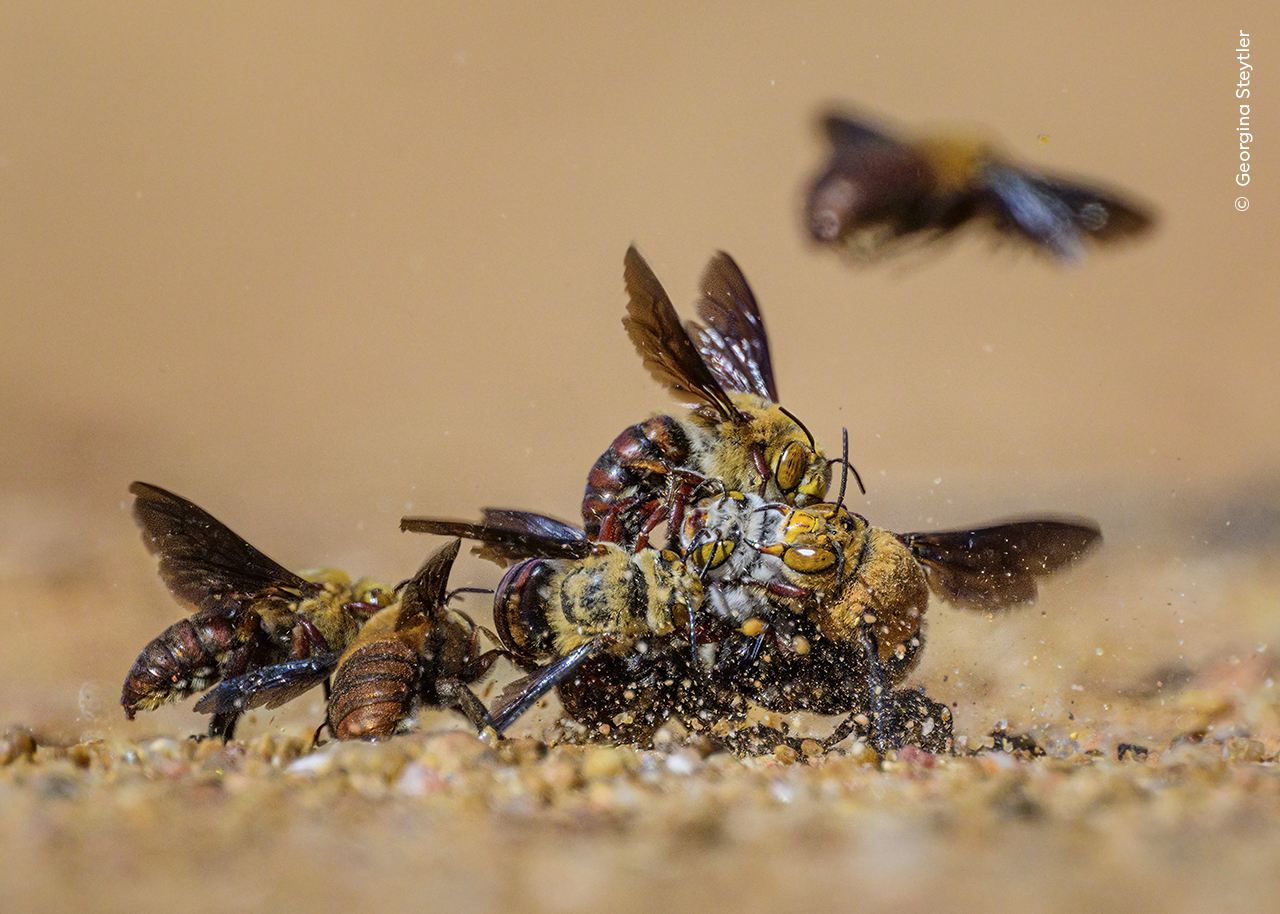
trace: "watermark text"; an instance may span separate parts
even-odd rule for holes
[[[1236,51],[1236,57],[1238,65],[1238,80],[1235,90],[1235,96],[1238,101],[1238,117],[1237,130],[1239,145],[1239,155],[1238,170],[1235,176],[1235,183],[1240,187],[1247,187],[1251,180],[1251,149],[1253,141],[1251,111],[1251,82],[1252,70],[1249,33],[1240,29]],[[1241,211],[1248,210],[1249,200],[1242,196],[1235,199],[1235,207]]]

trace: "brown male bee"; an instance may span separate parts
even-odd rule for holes
[[[620,740],[642,743],[676,709],[714,719],[726,715],[733,704],[746,706],[737,696],[694,693],[692,667],[690,642],[696,640],[704,589],[697,575],[675,551],[645,548],[632,551],[611,542],[592,542],[580,528],[544,516],[522,511],[488,509],[480,523],[418,517],[403,518],[402,530],[466,537],[482,542],[481,555],[501,562],[514,561],[495,591],[494,622],[500,642],[530,675],[509,687],[491,713],[493,727],[499,734],[551,689],[557,689],[566,716]],[[700,636],[705,640],[719,635],[708,628]]]
[[[374,614],[344,652],[333,651],[260,669],[224,681],[196,702],[195,711],[227,715],[262,706],[276,708],[332,675],[326,719],[330,731],[339,739],[384,739],[396,733],[417,707],[452,708],[465,715],[480,732],[490,725],[489,714],[469,686],[484,677],[503,650],[479,651],[480,633],[495,637],[462,613],[449,609],[448,577],[459,549],[458,539],[431,554],[417,574],[400,588],[400,601]]]
[[[988,221],[1000,235],[1019,238],[1066,261],[1081,255],[1087,240],[1105,244],[1142,233],[1153,223],[1148,209],[1113,192],[1061,178],[1042,175],[1006,159],[987,141],[961,135],[940,134],[909,141],[898,140],[864,121],[832,115],[822,121],[833,147],[831,158],[809,191],[806,213],[808,228],[815,241],[844,244],[857,255],[875,256],[909,237],[936,239],[979,217]]]
[[[354,581],[342,571],[326,570],[303,576],[286,570],[194,503],[156,486],[136,481],[129,489],[135,495],[134,514],[149,550],[160,557],[160,575],[174,596],[196,608],[191,616],[173,624],[144,648],[125,679],[121,701],[127,717],[183,699],[222,680],[277,663],[345,649],[368,618],[394,600],[393,590],[365,579]],[[215,713],[208,735],[230,739],[240,712]]]
[[[989,612],[1032,601],[1036,594],[1035,578],[1058,570],[1086,553],[1101,538],[1096,524],[1082,520],[1034,519],[975,529],[898,535],[879,529],[837,503],[796,508],[733,494],[689,511],[683,535],[692,562],[703,558],[707,580],[713,583],[720,564],[732,564],[739,600],[705,604],[706,612],[730,612],[729,621],[750,638],[722,638],[712,672],[717,684],[740,692],[770,710],[850,714],[825,744],[830,747],[855,730],[882,753],[911,741],[933,752],[949,748],[951,728],[949,711],[915,690],[895,690],[918,661],[924,638],[922,626],[930,590],[960,608]],[[754,599],[744,583],[758,582]]]
[[[669,297],[641,255],[632,246],[626,253],[624,275],[630,302],[623,324],[652,376],[692,408],[684,419],[661,412],[623,431],[590,470],[582,507],[585,530],[590,539],[643,547],[651,530],[670,515],[676,526],[690,487],[708,477],[720,478],[728,488],[758,493],[769,500],[802,505],[822,500],[830,483],[830,466],[813,438],[791,413],[779,406],[763,322],[753,295],[737,264],[723,251],[712,258],[704,274],[697,314],[705,324],[682,325]]]

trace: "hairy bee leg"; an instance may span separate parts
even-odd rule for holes
[[[694,495],[707,483],[707,478],[701,474],[681,469],[673,469],[668,478],[668,485],[664,505],[664,515],[668,522],[668,543],[673,544],[678,542],[688,504],[695,500]],[[646,525],[646,534],[656,527],[656,521]]]
[[[634,508],[647,516],[661,507],[656,499],[647,499],[643,496],[637,495],[621,499],[611,507],[601,522],[596,538],[597,542],[607,542],[625,544],[629,535],[623,522]]]
[[[208,738],[221,738],[225,744],[232,739],[236,725],[243,712],[239,710],[228,710],[221,712],[215,712],[210,721],[208,729]],[[240,647],[228,659],[222,677],[223,681],[232,679],[244,674],[249,667],[254,646],[251,641]],[[257,614],[253,614],[256,623]]]
[[[312,620],[303,618],[299,620],[293,629],[291,649],[294,659],[303,659],[315,653],[327,653],[330,649],[326,639]]]
[[[208,738],[215,739],[220,739],[225,743],[232,739],[236,725],[240,717],[240,712],[229,712],[225,713],[215,713],[210,722],[208,730]]]
[[[487,708],[464,681],[456,679],[450,679],[437,682],[437,691],[440,696],[451,701],[453,707],[464,715],[475,726],[478,733],[483,733],[488,729],[492,728],[497,732]]]
[[[866,683],[869,692],[872,747],[882,755],[901,748],[904,744],[904,736],[898,713],[899,709],[887,675],[880,658],[878,641],[870,625],[862,621],[858,630],[859,643],[863,650],[867,664]]]
[[[499,658],[505,658],[514,664],[517,664],[516,658],[508,651],[500,648],[491,650],[480,655],[465,666],[459,678],[462,683],[474,682],[484,677]]]

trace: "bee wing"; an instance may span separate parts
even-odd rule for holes
[[[688,332],[697,342],[702,361],[726,390],[754,394],[773,402],[778,400],[764,324],[754,296],[742,272],[731,256],[721,250],[709,262],[702,279],[702,295],[697,306],[697,313],[706,326],[690,321],[687,325]]]
[[[193,707],[199,713],[222,715],[237,715],[247,710],[260,707],[275,708],[306,692],[326,679],[336,667],[341,652],[329,651],[304,658],[264,667],[222,682],[201,697]]]
[[[525,558],[560,558],[579,559],[590,555],[594,547],[580,528],[544,515],[509,509],[484,509],[481,523],[430,517],[403,517],[401,523],[402,531],[462,537],[485,544],[478,551],[481,556],[501,564]]]
[[[883,132],[874,128],[865,120],[856,120],[849,116],[833,114],[822,117],[822,126],[837,153],[871,145],[891,144],[895,146],[899,142]]]
[[[492,725],[497,733],[501,734],[517,719],[553,688],[570,678],[582,665],[602,648],[606,640],[605,636],[600,636],[579,646],[568,654],[539,669],[530,675],[514,681],[504,689],[490,714]]]
[[[203,509],[184,498],[159,487],[135,481],[128,490],[135,496],[133,512],[148,550],[160,558],[160,577],[175,596],[202,609],[231,611],[238,603],[268,595],[287,597],[323,590],[321,585],[307,581],[266,556]]]
[[[400,610],[395,627],[397,631],[405,629],[438,611],[442,611],[447,603],[449,575],[460,548],[460,539],[454,539],[430,555],[413,578],[408,581],[401,592]]]
[[[629,301],[623,325],[653,378],[671,391],[683,402],[692,407],[701,405],[710,407],[728,421],[737,421],[739,413],[719,379],[708,367],[680,320],[667,294],[643,257],[632,245],[626,253],[624,275]]]
[[[1140,234],[1153,224],[1153,217],[1138,204],[1126,202],[1107,192],[1065,180],[1039,176],[1007,163],[995,161],[986,166],[983,173],[984,200],[995,212],[998,220],[1030,240],[1047,248],[1060,258],[1071,259],[1082,253],[1084,239],[1088,237],[1105,243]]]
[[[1030,520],[997,525],[973,530],[905,534],[901,537],[924,568],[930,589],[959,607],[985,612],[1033,601],[1037,591],[1035,578],[1052,573],[1077,559],[1101,540],[1099,527],[1088,521]]]

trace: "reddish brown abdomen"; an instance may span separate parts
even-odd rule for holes
[[[680,422],[669,414],[657,414],[624,430],[596,462],[589,473],[582,508],[585,529],[589,538],[598,539],[602,525],[613,511],[625,512],[625,516],[616,519],[630,541],[634,541],[648,513],[644,506],[662,495],[666,476],[672,468],[683,466],[690,455],[690,441]]]
[[[201,612],[173,624],[147,645],[137,658],[124,683],[121,702],[129,719],[133,719],[138,710],[150,710],[181,699],[216,684],[222,676],[222,664],[237,645],[236,629],[231,620],[224,615],[215,615]]]
[[[419,672],[418,653],[402,642],[388,639],[374,642],[356,650],[339,667],[334,677],[329,708],[329,721],[338,739],[380,739],[390,737],[412,708]]]

